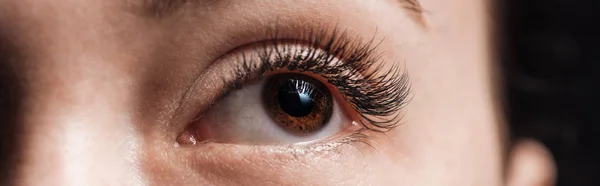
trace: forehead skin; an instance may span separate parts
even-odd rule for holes
[[[2,105],[15,113],[3,119],[2,140],[11,141],[10,145],[3,144],[1,156],[13,158],[0,164],[5,185],[311,185],[501,185],[501,152],[497,116],[492,91],[484,0],[420,0],[423,14],[416,17],[403,2],[388,0],[356,0],[340,2],[332,0],[274,1],[248,0],[190,1],[157,13],[145,0],[0,0],[0,65],[2,72],[13,89],[11,104]],[[351,34],[369,38],[384,39],[379,48],[387,62],[385,69],[394,64],[406,67],[414,91],[412,101],[404,110],[403,125],[383,135],[373,133],[373,148],[357,144],[341,146],[332,150],[293,152],[265,147],[251,148],[232,145],[215,145],[184,147],[176,145],[175,138],[185,128],[190,117],[203,108],[208,107],[211,99],[219,93],[215,85],[223,71],[214,63],[238,46],[262,40],[264,31],[275,23],[280,27],[282,36],[294,38],[296,29],[340,26]],[[185,92],[192,90],[199,93],[184,99]]]

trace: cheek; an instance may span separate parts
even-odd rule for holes
[[[224,147],[206,146],[199,149],[178,149],[170,156],[166,153],[156,152],[153,160],[147,160],[148,164],[143,168],[147,170],[149,181],[155,185],[185,185],[191,183],[198,183],[198,185],[381,185],[379,180],[385,176],[394,173],[388,171],[385,175],[383,170],[392,170],[390,169],[382,169],[382,164],[370,164],[374,160],[369,156],[377,152],[373,149],[365,150],[370,147],[354,147],[346,143],[343,147],[319,151],[286,151],[285,149],[264,151],[254,148],[241,148],[237,146]],[[385,165],[391,167],[398,167],[391,165]]]

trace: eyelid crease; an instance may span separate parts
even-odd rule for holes
[[[288,71],[307,72],[318,75],[334,86],[344,99],[360,115],[359,122],[369,130],[380,132],[386,132],[398,126],[402,117],[399,111],[407,105],[410,100],[409,96],[411,92],[408,73],[397,65],[393,65],[389,70],[383,71],[385,62],[381,59],[382,54],[375,52],[379,44],[374,42],[374,38],[364,44],[358,37],[350,37],[346,32],[335,29],[323,29],[299,34],[302,39],[294,40],[280,38],[276,29],[272,32],[268,29],[267,36],[259,45],[259,53],[241,53],[240,58],[241,64],[235,68],[233,81],[229,80],[223,80],[226,86],[223,94],[239,88],[246,83],[262,79],[265,74],[284,70]],[[250,61],[259,59],[258,63]]]

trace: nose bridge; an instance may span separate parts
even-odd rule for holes
[[[122,84],[116,83],[107,77],[119,78],[106,69],[98,68],[93,69],[85,68],[85,59],[80,63],[72,63],[68,65],[60,63],[36,63],[45,68],[42,72],[31,73],[27,81],[27,90],[23,99],[23,105],[19,124],[22,129],[19,139],[22,145],[18,167],[18,185],[116,185],[117,180],[129,180],[122,177],[131,173],[129,169],[132,165],[133,150],[135,133],[129,122],[126,105],[127,101],[126,90]],[[68,60],[64,58],[55,58],[51,60]],[[70,56],[64,54],[60,56]]]
[[[18,123],[21,130],[18,138],[21,144],[17,168],[16,185],[122,185],[124,180],[131,180],[135,173],[135,131],[130,121],[129,106],[131,95],[129,76],[119,66],[127,62],[103,50],[103,41],[109,38],[65,29],[70,27],[51,28],[51,32],[38,36],[48,42],[30,50],[38,53],[30,53],[21,61],[20,70],[24,89]],[[75,38],[67,38],[65,32],[74,32]]]
[[[117,35],[110,30],[117,30],[106,24],[105,15],[99,11],[103,1],[52,1],[15,1],[14,12],[15,20],[21,20],[12,27],[18,35],[13,40],[20,56],[14,57],[18,63],[19,83],[23,89],[19,99],[19,109],[15,121],[20,129],[16,135],[18,155],[11,183],[15,185],[58,185],[62,186],[81,185],[137,185],[135,160],[137,139],[130,110],[133,97],[131,74],[127,70],[132,63],[115,42]]]

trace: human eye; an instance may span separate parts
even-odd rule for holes
[[[303,33],[294,39],[282,37],[274,32],[268,32],[268,36],[262,41],[244,46],[231,53],[233,61],[225,69],[234,69],[223,72],[221,92],[208,109],[202,112],[186,131],[184,141],[179,143],[205,142],[259,145],[276,145],[299,144],[333,140],[358,140],[363,131],[371,131],[384,132],[396,126],[400,120],[400,110],[407,103],[410,90],[408,82],[408,75],[397,66],[382,68],[384,63],[376,51],[377,43],[372,40],[365,42],[338,29],[324,29]]]

